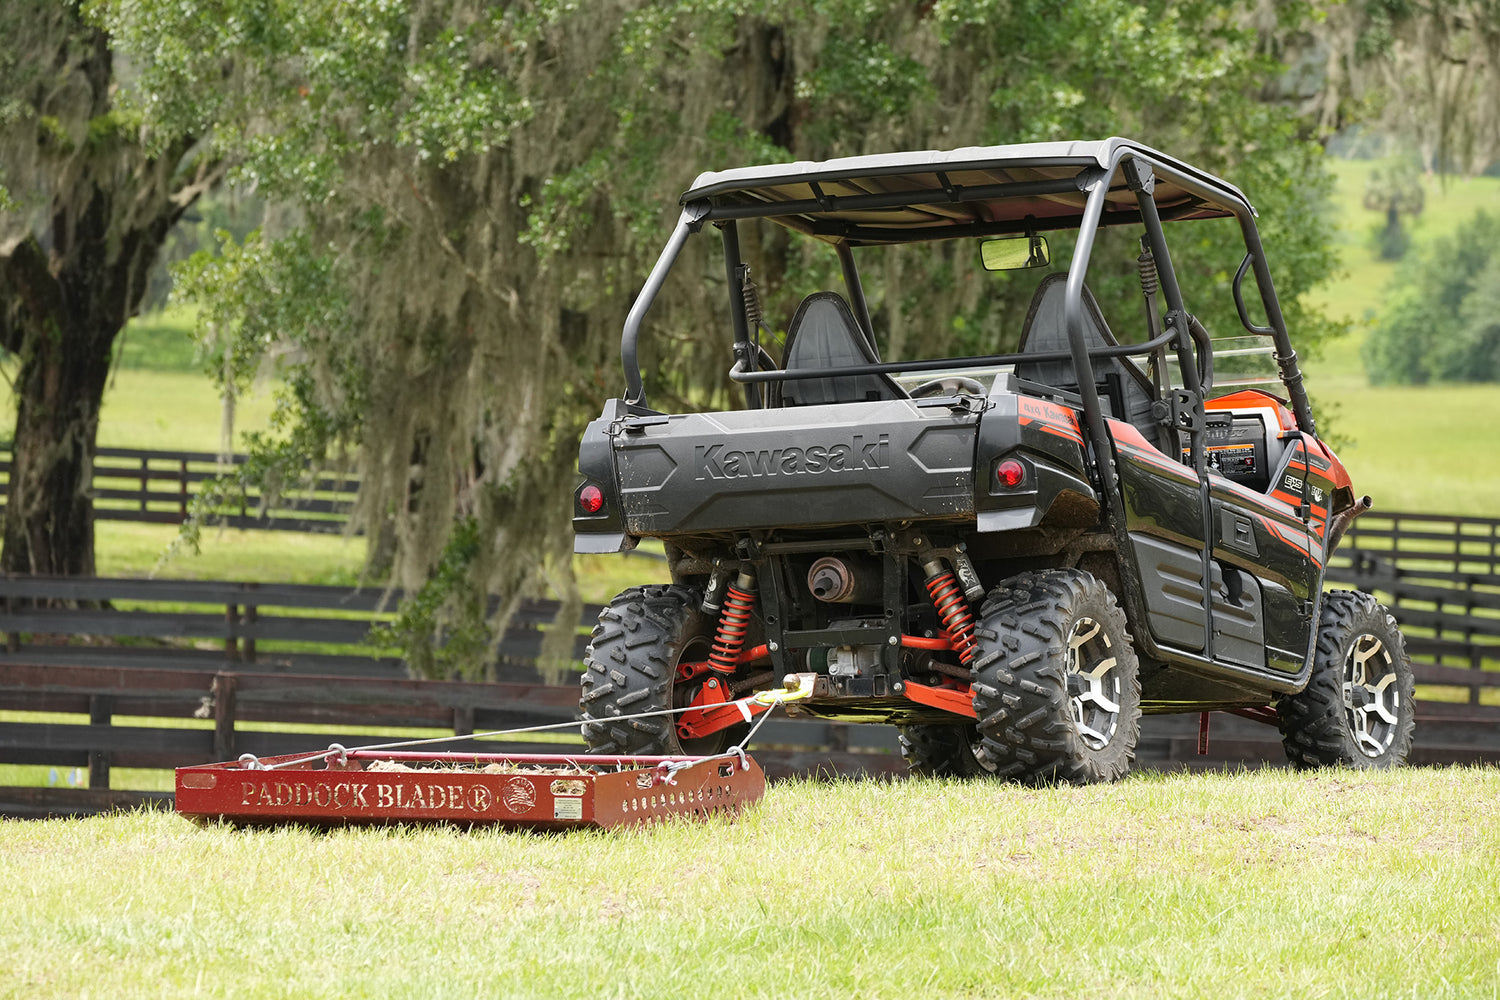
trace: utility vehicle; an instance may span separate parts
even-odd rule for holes
[[[597,754],[715,753],[734,741],[748,721],[733,699],[801,673],[816,673],[815,693],[796,710],[826,719],[894,723],[913,771],[1045,783],[1117,780],[1132,764],[1142,713],[1234,711],[1277,724],[1293,764],[1387,767],[1406,758],[1414,726],[1412,677],[1399,628],[1385,609],[1361,592],[1323,590],[1324,567],[1348,522],[1368,506],[1329,447],[1320,441],[1250,203],[1235,186],[1140,143],[1114,138],[860,156],[704,172],[682,197],[682,215],[626,319],[621,340],[625,388],[583,435],[573,513],[578,553],[622,552],[646,537],[663,542],[673,583],[627,589],[604,609],[592,637],[580,694],[586,741]],[[887,247],[962,240],[990,271],[1016,269],[1036,290],[1010,350],[978,356],[881,360],[882,338],[855,263]],[[637,347],[650,310],[688,239],[713,229],[721,238],[727,288],[726,361],[746,405],[722,412],[661,412],[648,405]],[[808,294],[786,324],[784,344],[762,343],[764,316],[741,251],[740,226],[765,219],[836,254],[843,287]],[[1168,246],[1216,220],[1236,220],[1244,257],[1209,288],[1182,287]],[[1085,281],[1107,226],[1139,234],[1140,293],[1107,316]],[[1216,294],[1231,297],[1243,329],[1227,350],[1190,311]],[[1065,269],[1052,264],[1048,235],[1066,231],[1074,245]]]

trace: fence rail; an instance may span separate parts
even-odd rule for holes
[[[165,451],[100,447],[95,458],[91,482],[95,519],[181,525],[187,518],[191,503],[206,483],[246,462],[247,456],[238,453],[225,457],[209,452]],[[237,511],[214,517],[213,523],[235,528],[337,533],[344,529],[360,483],[357,474],[323,470],[309,473],[310,481],[297,484],[270,500],[256,488],[247,491]],[[12,443],[0,441],[0,510],[7,495],[13,457]]]

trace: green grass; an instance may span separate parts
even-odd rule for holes
[[[116,361],[101,409],[98,442],[99,446],[166,450],[217,451],[222,445],[223,407],[219,393],[197,359],[191,331],[196,311],[189,307],[178,307],[133,319],[116,343]],[[273,403],[270,386],[257,386],[235,405],[233,450],[244,450],[239,436],[247,431],[268,429]],[[9,386],[15,374],[14,360],[7,360],[0,409],[0,436],[10,437],[16,416]]]
[[[223,409],[221,399],[211,381],[202,373],[125,370],[115,371],[101,408],[99,446],[213,452],[220,449],[223,438]],[[240,437],[246,431],[268,429],[273,402],[269,392],[262,387],[236,402],[233,451],[245,450]],[[6,434],[13,425],[15,413],[6,408]]]
[[[778,785],[736,822],[676,823],[639,830],[543,836],[484,830],[413,829],[336,831],[199,829],[170,814],[0,825],[0,904],[9,917],[0,931],[0,996],[459,997],[891,997],[1495,997],[1500,949],[1500,771],[1415,769],[1386,774],[1264,772],[1226,776],[1139,776],[1117,786],[1032,791],[999,784],[924,781]]]
[[[358,584],[366,550],[365,538],[295,532],[230,530],[210,527],[203,529],[197,554],[183,546],[173,546],[178,534],[175,526],[106,521],[96,524],[96,559],[99,575],[125,577],[156,576],[166,578],[298,583],[351,586]]]
[[[168,309],[138,317],[129,324],[124,334],[116,343],[116,362],[119,369],[130,370],[175,371],[201,374],[202,366],[192,334],[197,315],[197,307],[175,306]]]
[[[117,369],[111,377],[100,412],[99,446],[179,451],[218,452],[223,439],[223,408],[219,394],[207,376],[195,372]],[[273,402],[269,388],[259,386],[235,404],[234,451],[244,451],[241,435],[247,431],[268,429]],[[0,387],[0,438],[11,438],[16,414],[10,388],[15,366],[7,363]]]
[[[1336,404],[1332,428],[1353,442],[1337,450],[1350,473],[1356,493],[1369,493],[1380,510],[1500,517],[1500,450],[1495,443],[1495,428],[1500,427],[1500,386],[1475,384],[1437,387],[1351,387],[1347,392],[1314,390],[1319,400]]]
[[[1334,160],[1329,163],[1339,181],[1335,196],[1340,222],[1334,237],[1344,272],[1340,279],[1309,297],[1334,317],[1351,321],[1351,333],[1306,362],[1307,382],[1322,429],[1352,443],[1338,450],[1359,493],[1370,493],[1380,509],[1492,516],[1500,516],[1500,449],[1494,446],[1492,429],[1500,423],[1500,386],[1489,384],[1444,385],[1427,387],[1370,386],[1360,356],[1361,347],[1378,313],[1397,265],[1378,259],[1369,238],[1370,230],[1383,223],[1382,215],[1363,209],[1360,200],[1372,163]],[[1425,213],[1413,223],[1412,255],[1435,239],[1450,234],[1478,208],[1500,214],[1500,177],[1427,182]]]

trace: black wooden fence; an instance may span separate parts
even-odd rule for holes
[[[88,769],[89,788],[0,788],[0,814],[33,815],[84,812],[164,799],[164,795],[112,790],[111,768],[160,768],[231,758],[244,751],[260,755],[386,741],[386,728],[425,727],[458,735],[572,719],[576,711],[576,676],[542,676],[534,660],[558,607],[541,601],[524,606],[501,644],[502,655],[489,682],[413,681],[394,652],[371,646],[368,629],[389,617],[379,591],[236,583],[26,578],[0,579],[0,631],[8,639],[0,658],[0,711],[65,714],[0,723],[0,763]],[[1419,685],[1417,763],[1500,761],[1500,520],[1372,513],[1359,520],[1330,568],[1330,580],[1375,592],[1403,622]],[[893,728],[777,719],[764,727],[754,752],[770,773],[901,774]],[[1142,767],[1213,767],[1285,762],[1275,730],[1234,716],[1213,715],[1209,756],[1197,755],[1198,716],[1155,716],[1145,721],[1137,760]],[[575,654],[580,654],[597,609],[586,609],[575,631]],[[74,604],[73,608],[35,608],[37,599]]]
[[[187,518],[191,502],[209,482],[247,462],[244,454],[233,454],[222,459],[216,453],[99,448],[93,467],[92,486],[96,519],[181,525]],[[338,533],[344,529],[359,485],[357,474],[326,470],[309,470],[306,482],[293,484],[269,498],[256,486],[247,487],[234,510],[215,517],[212,522],[234,528]],[[0,441],[0,509],[3,509],[12,463],[12,443]]]
[[[390,617],[379,590],[216,582],[0,577],[0,630],[7,638],[0,660],[0,712],[64,714],[62,718],[30,714],[0,723],[0,762],[87,772],[87,788],[0,786],[0,815],[31,816],[85,813],[132,805],[170,802],[168,794],[114,790],[111,770],[121,768],[165,768],[234,758],[245,751],[260,756],[316,749],[335,741],[350,746],[387,742],[414,727],[461,735],[572,721],[578,712],[577,674],[564,670],[545,676],[535,661],[559,608],[552,602],[529,602],[515,615],[485,682],[411,680],[400,658],[369,643],[369,629]],[[846,725],[778,717],[763,724],[754,747],[757,759],[773,778],[812,773],[868,775],[903,772],[891,727]],[[501,741],[513,752],[560,752],[583,747],[576,728],[542,743]],[[598,607],[586,608],[575,630],[574,655],[579,660]],[[469,740],[452,743],[453,750],[481,747]],[[39,599],[73,606],[36,607]]]

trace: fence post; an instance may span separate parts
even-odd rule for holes
[[[212,685],[215,724],[214,745],[215,760],[229,761],[237,758],[235,726],[237,705],[237,678],[233,673],[220,672],[215,675]]]
[[[110,756],[107,751],[95,750],[88,753],[89,785],[91,789],[110,789]],[[107,727],[112,725],[112,707],[110,697],[103,695],[91,695],[89,699],[89,726],[103,726]]]
[[[238,662],[240,658],[238,639],[238,632],[239,610],[238,605],[229,602],[226,606],[226,625],[225,648],[226,659],[232,662]]]
[[[254,605],[245,605],[241,621],[246,630],[242,642],[242,660],[251,663],[255,663],[257,658],[256,643],[254,632],[254,626],[258,618],[258,607]]]
[[[474,729],[475,712],[473,706],[458,706],[453,709],[453,728],[455,736],[468,736],[473,734]]]
[[[188,487],[188,459],[182,458],[179,463],[180,476],[179,481],[179,508],[180,524],[187,520],[189,492]]]

